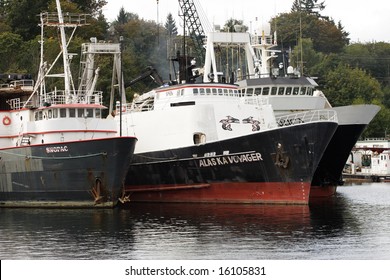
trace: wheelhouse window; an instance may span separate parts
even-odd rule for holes
[[[292,87],[287,87],[286,90],[285,94],[287,95],[291,95],[292,89]]]
[[[206,94],[209,95],[211,94],[211,89],[210,88],[206,88]]]
[[[305,95],[306,93],[307,87],[301,87],[300,94],[301,95]]]
[[[254,94],[257,96],[257,95],[261,95],[262,88],[255,88]]]
[[[298,95],[299,91],[299,87],[294,87],[293,90],[293,95]]]
[[[76,112],[75,108],[69,108],[69,117],[71,118],[75,118],[76,116]]]
[[[200,95],[205,95],[205,89],[204,88],[201,88],[199,89]]]
[[[246,96],[253,96],[253,88],[249,88],[248,87]]]
[[[278,95],[283,95],[284,94],[285,88],[283,87],[279,87],[278,91]]]
[[[90,108],[86,110],[87,114],[86,112],[86,117],[88,118],[92,118],[93,116],[93,109]]]
[[[66,109],[65,108],[61,108],[60,111],[60,118],[66,118],[67,113],[66,115]]]
[[[77,115],[80,119],[81,118],[85,117],[85,113],[84,109],[79,108],[78,110],[77,108]]]
[[[95,114],[96,118],[101,118],[101,109],[95,109]]]
[[[198,88],[193,88],[193,94],[196,95],[198,94]]]
[[[277,87],[272,87],[271,90],[271,95],[276,95],[277,93]]]
[[[269,92],[270,88],[268,87],[264,87],[263,90],[263,95],[269,95]]]

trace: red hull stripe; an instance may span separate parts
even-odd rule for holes
[[[169,185],[147,186],[125,186],[126,193],[130,195],[130,201],[155,202],[194,202],[223,203],[258,203],[281,204],[308,204],[310,192],[310,182],[282,182],[250,183],[215,183],[205,184],[183,185]]]
[[[329,197],[335,195],[337,188],[337,186],[332,185],[330,186],[312,186],[310,192],[310,199],[314,198]]]
[[[67,133],[115,133],[118,131],[112,130],[61,130],[57,131],[53,131],[35,132],[30,132],[22,133],[25,135],[37,135],[48,134]],[[5,136],[0,136],[0,138],[12,138],[20,136],[18,135],[9,135]]]

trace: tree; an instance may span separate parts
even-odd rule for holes
[[[240,31],[242,32],[246,32],[248,29],[248,27],[244,25],[243,24],[243,20],[239,20],[231,18],[230,18],[225,24],[221,31],[224,32],[236,32],[235,27],[236,26],[242,26],[243,28],[244,29]]]
[[[123,25],[127,23],[131,20],[136,19],[138,19],[138,15],[137,14],[131,13],[125,11],[123,5],[119,11],[117,18],[114,22],[116,24]]]
[[[4,5],[5,16],[7,24],[11,27],[13,33],[21,35],[24,40],[29,40],[40,34],[40,29],[38,25],[40,20],[38,15],[43,11],[47,10],[48,6],[49,0],[37,0],[33,1],[27,0],[10,0]]]
[[[339,64],[336,69],[330,71],[325,75],[324,92],[332,106],[341,106],[359,103],[371,103],[376,100],[379,101],[383,99],[383,94],[379,82],[361,69],[357,68],[353,68],[344,64]]]
[[[317,65],[320,64],[323,58],[323,54],[315,51],[313,47],[313,43],[311,39],[300,39],[302,40],[302,44],[298,44],[293,50],[292,54],[290,57],[292,66],[299,67],[302,72],[302,68],[301,64],[303,63],[303,73],[306,75],[316,75],[314,70],[312,69],[316,69]],[[301,45],[303,49],[303,53],[301,57],[301,54]],[[300,61],[302,57],[303,61]]]
[[[319,16],[320,16],[318,11],[315,10],[323,11],[325,8],[324,2],[318,3],[317,5],[318,0],[295,0],[291,9],[292,12],[303,12],[314,15]]]
[[[175,20],[173,18],[171,13],[169,13],[167,17],[166,22],[164,26],[167,31],[167,35],[170,36],[174,35],[175,37],[178,33],[178,31],[177,29]]]
[[[102,11],[102,9],[107,3],[107,1],[105,0],[72,0],[72,2],[76,4],[80,11],[81,12],[90,14],[94,17],[99,16],[99,15]]]
[[[326,53],[341,52],[344,47],[348,42],[348,38],[345,38],[345,33],[336,26],[332,20],[321,19],[316,16],[306,13],[292,12],[290,13],[283,13],[275,17],[271,21],[271,26],[278,34],[278,43],[282,42],[284,47],[293,47],[297,44],[300,37],[312,39],[314,50]]]
[[[8,32],[0,33],[0,55],[1,59],[0,68],[0,73],[13,72],[17,71],[18,65],[17,66],[18,61],[17,56],[20,50],[23,41],[22,37],[18,34]]]
[[[139,19],[138,15],[133,13],[127,12],[125,10],[122,6],[121,9],[120,9],[117,17],[116,20],[113,21],[111,25],[111,29],[114,30],[110,33],[115,33],[117,34],[112,34],[110,35],[117,36],[119,33],[119,35],[123,35],[124,30],[123,29],[125,24],[132,20],[139,20]]]
[[[382,42],[373,42],[364,44],[358,43],[352,44],[346,47],[345,52],[342,56],[343,61],[354,67],[359,67],[364,69],[379,81],[385,86],[390,85],[390,44]]]

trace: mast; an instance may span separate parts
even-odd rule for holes
[[[65,94],[68,98],[70,95],[71,90],[70,81],[70,75],[71,75],[69,63],[69,57],[67,47],[66,36],[64,26],[64,21],[60,4],[60,0],[56,0],[57,10],[58,13],[59,27],[61,39],[61,46],[63,54],[64,79],[65,90]]]

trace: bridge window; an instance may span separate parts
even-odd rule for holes
[[[262,88],[255,88],[254,94],[257,96],[257,95],[261,95],[261,92]]]
[[[206,94],[209,95],[211,94],[211,89],[210,88],[206,88]]]
[[[279,87],[278,91],[278,95],[283,95],[284,94],[285,88],[283,87]]]
[[[306,91],[306,95],[308,95],[312,96],[313,94],[313,88],[308,88],[307,93]]]
[[[299,91],[299,87],[294,87],[293,90],[293,95],[298,95]]]
[[[217,94],[217,89],[216,88],[212,88],[212,92],[214,96],[215,95]]]
[[[87,109],[86,112],[87,112],[86,117],[91,118],[93,117],[93,109]]]
[[[287,87],[286,90],[285,94],[287,95],[291,95],[292,89],[291,87]]]
[[[198,88],[193,88],[193,94],[196,95],[198,94]]]
[[[268,87],[264,87],[263,90],[263,95],[269,95],[269,92],[270,88]]]
[[[67,113],[66,115],[66,109],[65,108],[61,108],[60,111],[60,118],[66,118],[67,116],[66,117]]]
[[[101,109],[96,109],[95,112],[96,118],[100,118],[101,116]]]
[[[301,95],[305,95],[306,93],[307,88],[305,87],[301,87],[300,94]]]
[[[204,95],[205,93],[205,89],[204,88],[200,88],[199,91],[201,95]]]
[[[79,119],[80,118],[84,117],[84,112],[85,114],[84,109],[78,108],[80,109],[77,109]]]
[[[277,87],[272,87],[271,90],[271,95],[276,95],[277,91]]]
[[[252,96],[253,94],[253,88],[249,88],[248,87],[246,96]]]
[[[69,111],[69,117],[72,118],[76,117],[76,112],[75,108],[70,108]]]

